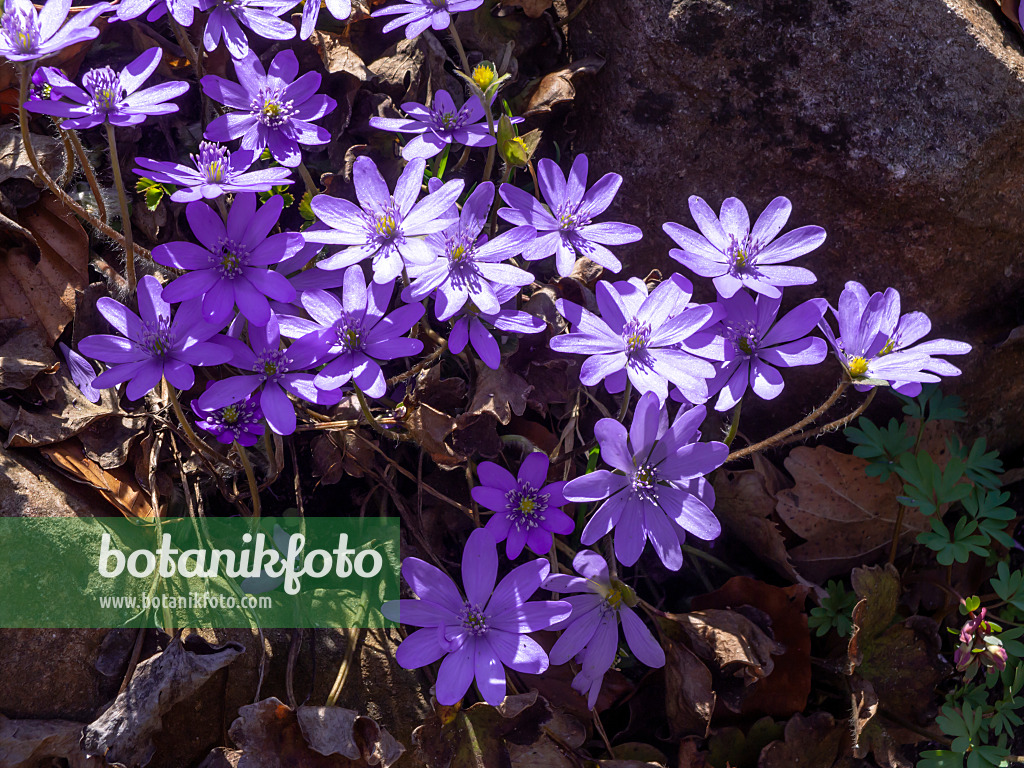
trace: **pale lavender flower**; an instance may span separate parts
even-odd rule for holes
[[[94,403],[98,403],[102,393],[93,386],[96,375],[95,370],[90,362],[77,352],[71,349],[61,341],[59,346],[65,358],[73,382],[88,401]]]
[[[304,0],[299,37],[303,40],[309,39],[316,27],[321,7],[321,0]],[[348,19],[352,11],[351,0],[326,0],[326,5],[330,13],[340,22]]]
[[[208,0],[121,0],[117,6],[116,14],[119,20],[129,20],[137,18],[147,12],[146,20],[151,23],[160,19],[169,11],[172,17],[185,28],[190,27],[194,20],[195,12],[206,10],[209,6]]]
[[[528,633],[545,630],[570,616],[570,605],[564,601],[528,601],[548,575],[550,567],[546,560],[537,559],[515,568],[495,586],[498,564],[495,537],[486,529],[476,529],[469,537],[463,553],[462,570],[465,598],[449,576],[439,569],[417,558],[406,558],[402,564],[402,575],[418,599],[405,599],[386,602],[381,609],[385,617],[394,621],[423,628],[411,633],[396,650],[396,661],[406,670],[430,665],[445,656],[438,671],[435,693],[439,704],[451,707],[462,699],[475,679],[480,696],[494,707],[504,700],[506,692],[505,666],[523,674],[542,674],[550,665],[545,650]]]
[[[440,153],[446,146],[457,144],[473,147],[487,147],[496,144],[496,139],[490,135],[483,108],[479,99],[475,96],[470,97],[461,108],[456,107],[453,99],[447,91],[440,90],[435,93],[432,106],[411,102],[402,104],[402,109],[410,118],[404,119],[373,117],[369,121],[371,126],[379,129],[405,133],[418,134],[402,148],[402,156],[407,160],[432,158]]]
[[[529,225],[538,229],[538,239],[522,254],[527,261],[539,260],[555,254],[557,272],[562,276],[569,276],[578,256],[582,256],[613,272],[621,271],[621,262],[606,246],[632,243],[642,239],[642,231],[636,226],[617,222],[593,223],[593,219],[603,213],[611,204],[622,182],[622,177],[614,173],[605,174],[587,191],[588,161],[586,155],[579,155],[574,161],[567,179],[553,160],[541,159],[537,167],[540,188],[547,207],[525,192],[509,184],[502,184],[499,195],[512,207],[499,209],[498,216],[516,226]]]
[[[162,53],[160,48],[155,47],[147,50],[129,64],[119,73],[108,67],[90,70],[82,78],[83,88],[79,87],[59,74],[51,74],[49,78],[51,89],[72,102],[52,99],[26,102],[26,109],[33,112],[63,118],[65,128],[84,129],[94,127],[106,122],[119,127],[141,124],[148,116],[175,113],[180,107],[168,101],[185,93],[190,86],[184,81],[165,82],[139,91],[141,84],[149,78],[159,65]]]
[[[595,709],[605,673],[611,668],[618,650],[618,626],[620,622],[627,643],[634,656],[642,663],[655,669],[664,666],[666,658],[663,650],[642,620],[632,609],[638,602],[630,587],[611,577],[605,559],[591,550],[582,550],[576,554],[572,565],[580,577],[563,574],[552,574],[544,581],[544,587],[558,594],[577,593],[565,598],[572,605],[572,615],[552,628],[563,632],[550,651],[550,663],[557,666],[575,657],[581,669],[572,682],[572,687],[579,693],[587,696],[588,708]]]
[[[250,47],[240,23],[248,27],[260,37],[269,40],[287,40],[296,36],[294,26],[279,17],[295,5],[289,0],[213,0],[203,35],[204,48],[208,51],[214,51],[222,38],[231,56],[236,62],[250,55]]]
[[[135,174],[159,183],[185,187],[171,193],[171,200],[183,203],[206,199],[214,199],[232,193],[270,191],[274,186],[292,184],[289,169],[280,167],[249,171],[258,154],[249,150],[239,150],[232,153],[225,148],[211,142],[201,142],[199,154],[191,154],[192,166],[137,157],[136,162],[143,167],[134,169]]]
[[[883,293],[870,294],[859,282],[849,281],[840,297],[838,312],[834,312],[839,324],[838,338],[824,318],[818,325],[832,346],[836,356],[858,388],[863,390],[877,385],[891,385],[897,391],[910,397],[920,393],[920,383],[937,383],[942,376],[960,375],[961,371],[945,360],[933,356],[966,354],[972,350],[968,343],[946,339],[937,339],[917,344],[931,329],[931,322],[923,312],[915,312],[900,316],[900,294],[891,287]]]
[[[422,304],[407,304],[386,315],[395,283],[366,285],[361,266],[354,265],[345,270],[342,301],[326,290],[308,290],[301,295],[301,303],[313,321],[284,316],[281,320],[283,334],[300,339],[290,348],[292,353],[312,354],[318,365],[327,363],[313,381],[319,389],[327,391],[338,389],[350,381],[372,398],[382,397],[386,392],[384,375],[379,362],[417,355],[424,349],[422,341],[404,337],[424,313]]]
[[[300,146],[324,145],[330,141],[330,132],[312,123],[334,110],[338,104],[334,99],[316,92],[321,83],[320,73],[310,71],[298,77],[299,66],[295,53],[290,49],[279,51],[266,71],[254,53],[250,52],[234,61],[238,84],[214,75],[206,75],[201,82],[204,93],[219,102],[239,111],[220,116],[207,125],[205,136],[206,140],[224,142],[241,137],[241,149],[257,152],[268,147],[276,161],[287,167],[298,167],[302,158]]]
[[[409,267],[409,276],[413,280],[402,296],[407,300],[421,300],[435,291],[435,312],[438,319],[443,321],[453,316],[470,301],[484,313],[498,314],[501,305],[496,292],[500,285],[519,287],[530,284],[534,279],[531,273],[509,264],[500,263],[522,252],[536,236],[536,229],[528,226],[516,227],[489,240],[482,234],[494,197],[494,186],[490,181],[479,184],[464,204],[459,219],[444,231],[427,237],[427,244],[437,260],[426,266]]]
[[[383,29],[385,34],[406,24],[404,33],[407,39],[414,39],[431,26],[436,31],[446,30],[451,22],[450,14],[473,10],[481,6],[484,0],[405,0],[394,5],[380,9],[372,13],[373,18],[389,15],[399,15],[399,17],[387,23]]]
[[[546,327],[546,323],[540,318],[529,313],[509,308],[502,308],[493,313],[485,313],[473,304],[469,303],[452,319],[452,327],[448,337],[448,348],[451,353],[459,355],[470,343],[482,362],[492,370],[496,370],[500,364],[501,354],[498,343],[488,328],[488,325],[499,331],[512,334],[532,334],[542,332]],[[500,285],[495,287],[495,294],[500,306],[513,301],[520,291],[519,286],[509,285]]]
[[[197,400],[193,400],[191,406],[195,414],[198,418],[195,422],[196,426],[210,433],[222,444],[230,444],[237,441],[240,446],[249,447],[256,444],[265,431],[262,410],[257,399],[252,395],[229,405],[215,409],[203,409]]]
[[[730,451],[722,442],[692,442],[699,437],[699,427],[706,415],[706,407],[698,406],[679,412],[670,428],[667,412],[652,391],[640,397],[629,431],[615,419],[600,419],[594,430],[604,462],[615,471],[601,469],[571,480],[562,491],[566,499],[575,502],[604,501],[586,525],[581,538],[583,545],[591,545],[613,529],[616,558],[627,567],[636,563],[649,539],[665,567],[677,571],[683,563],[679,540],[670,523],[674,520],[686,531],[707,541],[719,536],[721,526],[712,512],[696,494],[682,487],[720,467]]]
[[[574,521],[560,509],[567,503],[561,494],[565,481],[546,482],[550,463],[546,453],[532,452],[524,459],[516,476],[494,462],[481,462],[477,468],[480,485],[471,488],[471,495],[477,503],[495,512],[485,527],[499,541],[506,541],[506,555],[511,560],[519,556],[525,546],[538,555],[546,554],[553,546],[553,535],[565,535],[574,531]]]
[[[716,372],[712,364],[694,355],[683,346],[690,337],[705,330],[715,310],[710,306],[687,305],[690,298],[689,281],[670,279],[664,281],[649,294],[643,281],[638,279],[611,284],[600,280],[595,293],[601,317],[567,300],[559,299],[555,307],[573,325],[573,332],[551,338],[550,345],[554,351],[587,355],[580,373],[580,382],[587,386],[593,386],[624,370],[633,386],[641,393],[652,392],[663,402],[667,397],[669,382],[679,388],[691,402],[699,402],[707,398],[707,380],[713,378]]]
[[[316,216],[332,229],[321,231],[308,231],[307,242],[348,246],[343,250],[317,263],[321,269],[341,269],[372,257],[373,282],[384,284],[394,281],[406,268],[433,263],[437,258],[422,237],[445,229],[456,220],[457,210],[453,212],[455,202],[464,189],[464,180],[458,179],[447,182],[418,202],[425,164],[423,159],[411,161],[399,177],[393,195],[372,159],[360,156],[354,163],[353,174],[358,205],[346,200],[319,194],[312,199],[311,207]]]
[[[78,13],[69,21],[65,23],[72,4],[70,0],[47,0],[41,12],[37,12],[31,0],[6,0],[0,26],[0,57],[13,62],[31,61],[55,54],[70,45],[96,38],[100,31],[91,25],[101,15],[111,10],[112,6],[107,3],[96,4]]]
[[[267,268],[297,253],[303,246],[302,234],[294,232],[270,233],[277,223],[283,208],[283,198],[276,194],[257,210],[257,196],[248,192],[236,195],[225,222],[206,202],[193,202],[186,207],[186,215],[190,226],[201,245],[179,240],[153,248],[153,258],[157,263],[189,271],[164,288],[164,299],[173,303],[201,297],[204,317],[210,322],[227,324],[235,306],[253,325],[264,326],[272,314],[268,299],[290,303],[295,297],[295,290],[285,276]]]
[[[775,240],[788,220],[792,209],[790,201],[782,196],[772,200],[751,229],[749,215],[743,203],[736,198],[727,198],[723,203],[720,217],[698,196],[690,196],[689,207],[700,233],[675,223],[665,223],[662,228],[682,249],[672,249],[669,255],[701,276],[712,278],[718,293],[725,298],[731,297],[742,287],[775,298],[780,297],[782,287],[813,284],[817,279],[812,272],[804,268],[780,265],[812,251],[824,242],[827,233],[819,226],[804,226],[791,231]]]
[[[62,82],[67,80],[66,76],[62,70],[54,67],[40,67],[34,70],[31,77],[31,84],[29,90],[29,100],[49,100],[53,98],[59,98],[59,94],[53,90],[52,81],[58,81]]]
[[[199,301],[186,302],[179,306],[172,320],[171,306],[162,298],[162,287],[155,277],[148,275],[139,280],[137,295],[141,318],[118,301],[105,297],[98,299],[96,308],[122,336],[101,334],[85,337],[79,344],[79,349],[84,355],[113,365],[94,379],[93,386],[101,390],[127,381],[126,395],[132,400],[138,400],[152,390],[164,378],[178,390],[188,390],[195,384],[193,366],[210,366],[222,364],[231,358],[230,350],[212,339],[222,327],[203,322]]]
[[[761,399],[772,400],[782,392],[784,384],[779,368],[819,364],[827,356],[827,345],[823,339],[806,336],[817,326],[828,306],[824,299],[812,299],[797,306],[775,323],[782,299],[759,295],[756,301],[742,289],[730,298],[719,299],[727,314],[722,322],[722,335],[733,347],[735,358],[730,362],[723,364],[715,381],[708,386],[711,390],[722,388],[714,409],[721,411],[733,408],[744,395],[749,385]]]

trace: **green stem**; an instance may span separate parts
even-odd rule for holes
[[[470,69],[467,56],[461,40],[455,26],[454,17],[450,21],[449,30],[452,36],[456,48],[459,54],[462,68],[467,76],[472,77],[472,73]]]
[[[449,152],[451,145],[447,144],[440,155],[436,157],[433,163],[432,171],[435,178],[442,179],[446,169]]]
[[[736,404],[733,411],[730,426],[727,434],[724,440],[725,446],[731,446],[737,434],[741,411],[742,403],[742,398]]]
[[[110,122],[105,122],[106,129],[111,158],[112,171],[121,211],[122,228],[124,233],[126,257],[126,273],[130,295],[135,293],[137,282],[134,259],[133,238],[127,199],[119,163],[114,128]]]
[[[363,393],[359,387],[354,385],[354,389],[359,403],[361,412],[366,420],[374,430],[383,436],[397,440],[408,441],[411,439],[402,434],[385,430],[373,415]]]
[[[631,380],[627,378],[623,396],[622,404],[618,415],[617,420],[624,423],[628,411],[630,399],[633,387]]]
[[[300,175],[303,180],[307,190],[312,196],[317,194],[319,190],[310,173],[303,162],[299,162],[298,169]]]
[[[739,575],[736,570],[723,561],[708,553],[687,544],[681,544],[682,551],[694,557],[705,561],[731,575]]]
[[[187,440],[193,449],[205,454],[217,461],[224,460],[221,456],[212,451],[204,442],[200,440],[193,430],[182,409],[175,387],[164,379],[172,406],[183,432],[184,432]]]
[[[249,485],[252,508],[252,515],[254,519],[259,519],[261,514],[261,508],[259,491],[253,467],[246,451],[236,440],[234,443],[234,447],[240,459]]]

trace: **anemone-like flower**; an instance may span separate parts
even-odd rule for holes
[[[642,239],[642,231],[636,226],[615,222],[593,223],[593,219],[603,213],[611,204],[622,182],[622,177],[614,172],[603,175],[588,191],[586,187],[589,166],[586,155],[579,155],[574,161],[567,180],[553,160],[541,159],[538,164],[539,183],[547,208],[532,196],[509,184],[502,184],[499,194],[511,208],[500,208],[497,215],[515,225],[530,225],[538,230],[538,239],[522,254],[527,261],[539,260],[555,254],[556,266],[559,276],[569,276],[579,254],[613,272],[621,271],[621,262],[606,246],[632,243]]]
[[[225,148],[210,142],[201,142],[199,154],[191,154],[192,166],[140,157],[135,160],[142,168],[134,169],[136,174],[159,183],[185,187],[171,193],[171,200],[183,203],[206,199],[214,199],[232,193],[270,191],[274,186],[291,184],[293,180],[287,168],[278,167],[249,171],[257,156],[256,152],[248,150],[239,150],[232,153]]]
[[[180,241],[157,246],[153,251],[153,259],[161,264],[189,271],[168,285],[164,291],[164,299],[173,303],[201,297],[204,317],[210,322],[227,324],[235,306],[253,325],[264,326],[272,314],[268,299],[290,303],[295,297],[295,290],[285,276],[267,268],[297,253],[303,246],[302,235],[291,231],[270,235],[283,209],[283,199],[276,194],[257,210],[257,198],[253,192],[236,195],[225,222],[206,202],[191,202],[185,210],[189,224],[201,245]]]
[[[519,287],[530,284],[534,279],[532,274],[510,264],[500,263],[522,252],[536,236],[535,228],[528,226],[517,227],[489,240],[481,236],[494,198],[494,186],[490,181],[479,184],[464,204],[459,219],[444,231],[428,236],[427,242],[436,259],[433,263],[409,269],[412,282],[403,295],[408,300],[419,300],[435,292],[435,313],[439,320],[447,320],[471,301],[483,312],[494,314],[499,313],[501,305],[496,292],[500,285]]]
[[[431,26],[436,31],[446,30],[451,22],[450,14],[473,10],[482,5],[483,0],[405,0],[396,4],[382,8],[372,13],[373,18],[389,15],[399,15],[399,17],[387,23],[383,29],[383,33],[388,33],[402,26],[406,26],[404,32],[407,39],[414,39]]]
[[[265,431],[262,409],[256,397],[250,396],[229,405],[215,409],[203,409],[197,400],[192,400],[192,409],[198,418],[195,422],[196,426],[210,433],[222,444],[230,444],[237,441],[240,446],[249,447],[256,444]]]
[[[461,108],[456,107],[453,98],[446,90],[436,91],[431,108],[415,102],[403,103],[402,108],[409,119],[398,119],[374,117],[369,120],[371,126],[379,129],[417,135],[403,147],[402,156],[407,160],[433,158],[447,146],[457,144],[472,147],[486,147],[496,144],[496,139],[490,135],[483,108],[477,96],[470,97]]]
[[[538,555],[546,554],[553,544],[553,536],[571,533],[574,528],[574,521],[560,509],[566,502],[561,493],[565,481],[546,482],[550,463],[546,454],[534,451],[524,459],[516,477],[496,463],[485,461],[478,464],[478,474],[481,485],[471,488],[471,495],[477,503],[495,512],[484,528],[494,534],[496,541],[506,541],[506,555],[511,560],[519,556],[525,546]]]
[[[611,284],[600,280],[595,293],[601,317],[567,300],[557,299],[556,308],[574,326],[571,333],[553,337],[549,344],[554,351],[587,355],[580,373],[580,382],[587,386],[593,386],[624,370],[633,386],[641,393],[652,392],[662,401],[666,399],[670,382],[681,390],[691,402],[702,402],[707,396],[707,380],[713,378],[716,372],[712,364],[695,356],[681,346],[687,339],[705,328],[714,311],[712,307],[696,305],[687,307],[690,287],[686,280],[667,279],[649,294],[643,281],[637,279]]]
[[[719,300],[727,313],[722,322],[722,335],[732,344],[735,357],[731,362],[723,364],[715,382],[709,385],[710,389],[722,388],[714,409],[721,411],[734,407],[742,398],[749,386],[761,399],[772,400],[782,392],[784,384],[779,368],[819,364],[827,356],[827,345],[823,339],[807,336],[818,324],[828,306],[824,299],[812,299],[797,306],[775,323],[782,298],[771,298],[762,294],[755,300],[743,290],[729,298]]]
[[[308,232],[307,242],[348,246],[343,250],[317,263],[321,269],[341,269],[372,257],[373,282],[384,284],[392,282],[407,268],[431,264],[437,259],[422,237],[445,229],[457,219],[456,201],[465,186],[462,179],[448,181],[418,202],[425,164],[423,159],[411,161],[399,176],[393,195],[372,159],[360,156],[354,163],[353,174],[358,205],[343,199],[324,195],[315,196],[311,203],[312,210],[330,229]]]
[[[781,294],[780,289],[787,286],[812,284],[817,279],[812,272],[804,268],[780,265],[806,254],[820,246],[827,236],[823,228],[816,226],[804,226],[791,231],[775,240],[788,220],[792,209],[790,201],[782,196],[772,200],[751,229],[749,215],[743,203],[736,198],[727,198],[723,203],[720,216],[716,215],[703,199],[691,195],[688,206],[701,233],[672,222],[663,225],[663,230],[682,248],[669,251],[672,257],[701,276],[712,278],[718,293],[727,299],[732,296],[742,287],[777,299]]]
[[[903,395],[915,396],[921,392],[921,383],[937,383],[941,376],[958,376],[962,371],[947,361],[933,356],[966,354],[972,350],[968,343],[946,339],[936,339],[917,344],[931,329],[931,322],[923,312],[901,314],[899,293],[891,287],[883,293],[870,294],[859,282],[849,281],[839,299],[839,310],[835,313],[840,329],[837,337],[828,322],[822,319],[818,325],[832,346],[836,356],[859,389],[888,384]]]
[[[146,19],[150,24],[160,19],[169,11],[172,17],[185,28],[190,27],[193,23],[196,10],[205,10],[208,4],[207,0],[122,0],[117,4],[116,13],[118,19],[126,21],[137,18],[143,14],[147,14]]]
[[[274,158],[284,166],[297,168],[302,158],[300,146],[324,145],[330,141],[330,132],[311,123],[336,109],[335,99],[316,93],[322,81],[318,72],[308,72],[297,78],[299,67],[295,53],[289,48],[278,53],[266,71],[254,53],[250,52],[233,63],[240,85],[214,75],[206,75],[201,82],[204,93],[219,102],[239,111],[220,116],[207,125],[205,136],[206,140],[224,142],[241,137],[241,149],[257,152],[269,147]]]
[[[723,463],[729,451],[722,442],[694,442],[699,436],[699,427],[707,413],[703,405],[679,413],[670,428],[667,414],[654,392],[650,392],[640,397],[628,432],[622,424],[611,418],[602,419],[594,426],[602,460],[613,467],[613,471],[601,469],[571,480],[562,491],[566,499],[575,502],[604,501],[586,525],[581,538],[583,545],[591,545],[613,529],[616,558],[626,566],[635,564],[649,539],[665,567],[677,571],[682,565],[682,553],[678,537],[670,524],[673,519],[686,531],[707,541],[719,536],[721,527],[711,510],[693,493],[682,488],[693,480],[708,474]]]
[[[93,403],[98,403],[101,397],[101,392],[94,387],[93,383],[97,375],[91,363],[77,352],[71,349],[61,341],[59,346],[65,358],[72,380],[86,399]]]
[[[32,72],[29,93],[29,100],[49,100],[53,98],[59,98],[59,93],[53,91],[52,80],[64,81],[67,79],[62,70],[54,67],[39,67]]]
[[[295,5],[289,0],[213,0],[203,35],[203,44],[207,51],[214,51],[222,38],[231,56],[236,62],[246,57],[251,52],[242,25],[247,26],[260,37],[269,40],[288,40],[295,36],[294,26],[279,17]]]
[[[282,435],[293,434],[297,421],[294,407],[288,397],[289,393],[304,400],[321,405],[333,405],[341,400],[341,393],[326,393],[316,388],[313,382],[314,374],[308,370],[316,364],[313,356],[302,350],[282,349],[279,323],[276,315],[272,315],[264,327],[248,325],[248,337],[251,347],[238,339],[228,336],[221,342],[232,351],[231,364],[237,368],[250,372],[213,382],[198,400],[199,407],[205,410],[216,410],[241,401],[260,388],[259,403],[268,424],[275,433]]]
[[[16,62],[30,61],[52,55],[73,44],[96,38],[100,31],[91,25],[101,15],[111,10],[112,6],[107,3],[96,4],[78,13],[65,24],[71,5],[71,0],[47,0],[41,12],[37,12],[31,0],[7,0],[0,24],[0,57]]]
[[[632,609],[637,603],[634,593],[628,586],[611,576],[605,559],[591,550],[582,550],[574,556],[573,567],[580,576],[576,577],[566,574],[552,574],[544,581],[544,587],[558,594],[571,594],[566,599],[572,606],[572,615],[552,628],[563,632],[550,651],[550,664],[561,665],[575,657],[581,668],[571,684],[574,690],[587,697],[590,710],[596,706],[605,673],[611,668],[618,650],[618,626],[620,622],[629,648],[640,662],[655,669],[664,666],[666,658],[663,650],[644,623]]]
[[[165,82],[139,91],[140,86],[156,70],[162,55],[161,48],[152,47],[128,64],[119,74],[109,67],[90,70],[82,78],[83,87],[79,87],[59,74],[51,72],[48,80],[52,90],[50,100],[29,101],[25,106],[29,111],[64,118],[64,127],[78,129],[91,128],[107,122],[115,126],[139,125],[152,115],[168,114],[178,111],[179,106],[168,101],[185,93],[190,86],[184,81]],[[54,91],[73,102],[52,99]]]
[[[533,560],[514,569],[495,586],[498,564],[496,541],[490,531],[478,528],[469,537],[463,553],[462,570],[465,598],[450,577],[439,569],[417,558],[406,558],[402,564],[402,575],[418,599],[389,601],[380,608],[387,619],[423,628],[410,634],[396,650],[396,659],[403,668],[413,669],[428,665],[444,657],[438,672],[435,694],[440,705],[451,706],[460,701],[475,678],[479,694],[488,703],[497,707],[506,695],[505,666],[525,674],[542,674],[548,667],[548,658],[543,648],[527,634],[544,630],[570,616],[570,605],[564,601],[528,601],[548,575],[550,568],[546,560]]]
[[[530,313],[509,308],[501,308],[496,312],[488,313],[482,311],[472,303],[468,303],[452,320],[452,328],[448,338],[448,350],[454,354],[460,354],[470,343],[482,362],[492,370],[496,370],[500,364],[501,352],[498,344],[488,327],[510,334],[534,334],[543,331],[546,327],[544,320]],[[510,285],[498,285],[493,289],[500,306],[514,300],[520,290],[520,286]]]
[[[304,0],[299,37],[303,40],[309,39],[316,26],[321,8],[321,0]],[[351,0],[326,0],[326,5],[331,14],[340,22],[348,19],[352,11]]]
[[[89,336],[80,341],[78,350],[88,357],[113,364],[91,382],[97,390],[128,382],[126,393],[130,400],[140,399],[149,392],[164,378],[178,390],[187,390],[195,384],[193,366],[212,366],[227,362],[231,357],[230,349],[211,339],[222,327],[204,322],[198,300],[180,305],[172,320],[171,306],[162,298],[162,287],[155,277],[148,275],[139,280],[137,295],[141,317],[117,301],[103,296],[97,300],[97,309],[122,336],[101,334]]]
[[[371,397],[381,397],[386,393],[384,376],[379,362],[419,354],[423,348],[422,341],[404,337],[424,313],[422,304],[408,304],[386,314],[395,283],[366,285],[360,265],[354,265],[345,270],[342,300],[326,290],[308,290],[301,295],[301,303],[313,320],[308,321],[295,317],[282,318],[284,335],[301,337],[291,348],[294,352],[309,351],[319,364],[326,364],[313,381],[316,386],[325,391],[336,390],[350,381]]]

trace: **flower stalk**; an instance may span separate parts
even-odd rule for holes
[[[128,202],[120,167],[115,135],[114,126],[109,122],[105,123],[109,149],[111,154],[111,163],[115,185],[118,195],[126,253],[126,275],[130,294],[134,294],[137,286],[137,279],[134,260],[134,247]]]

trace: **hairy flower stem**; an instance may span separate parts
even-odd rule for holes
[[[172,406],[187,441],[194,450],[218,462],[223,461],[223,457],[213,451],[196,435],[184,413],[179,400],[176,389],[165,378],[165,383]]]
[[[836,431],[843,428],[863,413],[871,403],[879,389],[876,387],[871,389],[868,395],[862,403],[852,412],[821,427],[816,430],[815,437],[820,437],[828,433]],[[809,438],[807,433],[800,433],[789,437],[780,444],[784,445]],[[915,453],[917,449],[915,446]]]
[[[72,129],[64,129],[58,124],[59,129],[63,135],[67,137],[75,151],[95,201],[100,219],[107,221],[106,205],[102,196],[94,171],[76,131]]]
[[[253,519],[259,519],[261,514],[261,508],[259,490],[253,467],[246,451],[236,440],[233,444],[242,464],[248,483],[250,492],[252,515]]]
[[[617,420],[624,423],[628,413],[629,403],[633,388],[631,380],[627,378],[623,396],[622,404],[618,415]]]
[[[306,187],[306,191],[315,196],[318,192],[318,188],[304,162],[300,162],[297,168],[302,179]]]
[[[805,418],[788,428],[764,440],[739,450],[730,453],[726,459],[725,463],[738,460],[752,454],[757,453],[780,443],[781,441],[815,421],[837,401],[849,385],[849,380],[842,380],[826,401]]]
[[[70,183],[76,169],[75,157],[73,153],[73,148],[67,135],[63,131],[58,131],[60,137],[64,148],[64,167],[60,176],[57,180],[58,184],[63,187]]]
[[[366,420],[374,430],[383,436],[402,441],[409,441],[410,438],[402,434],[388,431],[383,428],[373,415],[362,391],[358,386],[353,385],[354,390],[358,400],[362,414]]]
[[[462,42],[455,25],[454,19],[451,19],[449,29],[453,39],[454,44],[459,54],[462,69],[467,76],[472,77],[472,72],[469,66],[468,59]]]
[[[137,281],[134,259],[133,237],[127,197],[122,177],[117,150],[114,128],[110,122],[105,123],[109,148],[111,155],[111,164],[121,212],[122,227],[124,234],[126,257],[126,275],[130,294],[135,294]]]
[[[736,436],[740,419],[742,404],[742,398],[737,403],[732,413],[730,426],[727,434],[724,440],[725,445],[730,447]]]
[[[538,179],[534,165],[531,160],[527,160],[527,166],[534,185],[534,195],[537,200],[543,204],[542,195]]]

